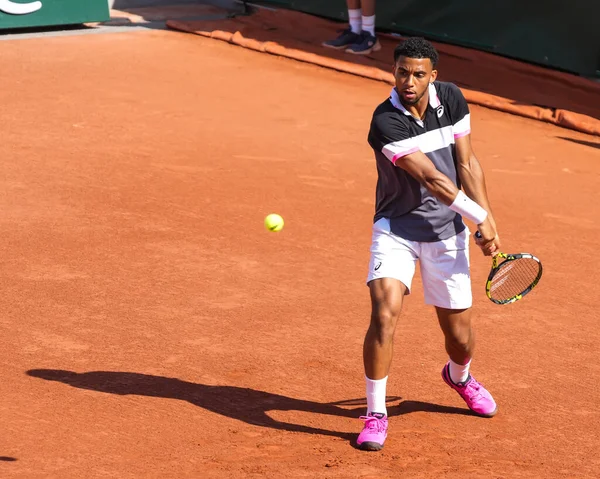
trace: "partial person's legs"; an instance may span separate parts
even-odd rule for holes
[[[323,42],[322,45],[329,48],[338,49],[345,49],[354,44],[360,41],[362,30],[362,17],[363,13],[361,7],[361,0],[347,0],[348,15],[349,21],[349,28],[345,30],[337,37],[335,39]]]
[[[359,4],[362,3],[362,30],[369,32],[373,36],[375,36],[375,0],[362,0],[362,2],[358,2]],[[350,0],[348,0],[348,4],[351,4]]]
[[[451,380],[455,383],[462,383],[467,380],[469,373],[469,368],[475,345],[475,339],[471,323],[471,309],[455,310],[437,307],[436,308],[439,323],[445,337],[445,347],[449,357],[449,370]]]
[[[363,358],[366,384],[367,404],[367,415],[360,418],[365,421],[365,426],[357,440],[358,445],[362,450],[376,451],[382,449],[387,433],[388,426],[386,402],[386,391],[387,379],[393,355],[393,339],[403,300],[407,287],[397,279],[387,278],[381,278],[369,282],[372,307],[371,319],[363,344]]]
[[[372,306],[370,323],[363,342],[363,357],[367,399],[367,414],[359,418],[366,423],[357,440],[357,445],[364,450],[376,451],[382,448],[387,436],[388,424],[386,404],[386,394],[387,378],[392,359],[394,334],[403,303],[404,296],[409,293],[419,254],[419,245],[391,233],[390,219],[381,218],[373,224],[372,242],[370,249],[371,253],[367,278]]]
[[[361,6],[361,0],[347,0],[348,15],[350,28],[352,32],[356,34],[360,34],[362,30],[362,18],[363,12]]]
[[[354,54],[367,55],[374,51],[380,50],[381,46],[375,35],[375,0],[347,0],[349,24],[349,28],[343,31],[339,36],[332,40],[324,42],[322,45],[329,48],[340,49],[345,49],[346,52]]]
[[[398,280],[390,278],[382,278],[370,282],[369,284],[372,307],[371,319],[363,345],[363,359],[368,388],[370,382],[387,380],[393,354],[393,339],[398,319],[400,315],[404,296],[407,288]],[[385,403],[385,389],[382,396],[367,397],[367,413],[377,412],[387,414]]]
[[[450,361],[443,367],[442,376],[447,384],[459,393],[470,409],[479,415],[489,417],[496,413],[496,404],[490,393],[469,374],[475,343],[471,317],[472,296],[469,257],[469,231],[467,229],[448,239],[421,245],[421,272],[426,303],[435,306],[440,326],[444,334],[446,349]]]
[[[347,4],[349,15],[350,25],[354,33],[361,33],[361,31],[366,31],[375,37],[375,0],[347,0]]]
[[[361,17],[361,27],[360,38],[346,49],[347,53],[366,55],[370,54],[371,52],[380,50],[381,46],[376,37],[375,30],[375,21],[376,17],[375,12],[375,0],[362,0]],[[348,6],[352,3],[348,0]]]
[[[492,396],[469,372],[475,344],[474,334],[471,322],[471,309],[456,310],[436,307],[438,320],[445,337],[445,346],[449,357],[449,361],[442,370],[442,377],[447,384],[458,392],[470,409],[479,415],[486,417],[493,417],[497,411],[497,406]]]

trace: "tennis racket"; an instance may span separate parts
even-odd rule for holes
[[[500,305],[512,303],[521,299],[533,289],[538,283],[542,275],[543,270],[541,262],[537,257],[528,253],[510,254],[499,252],[494,254],[492,262],[492,267],[486,283],[486,295],[493,302]],[[481,238],[480,232],[475,233],[476,238]]]

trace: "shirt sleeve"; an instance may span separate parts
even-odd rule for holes
[[[450,84],[447,101],[449,106],[453,123],[453,134],[455,139],[468,135],[471,131],[469,106],[460,88],[453,84]]]
[[[369,143],[373,149],[380,152],[395,165],[397,160],[409,154],[419,151],[419,147],[415,139],[410,137],[410,133],[408,127],[393,115],[382,113],[380,114],[375,114],[372,120],[369,135]]]

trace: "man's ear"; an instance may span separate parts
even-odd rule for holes
[[[437,78],[438,71],[434,69],[432,72],[430,79],[430,84],[432,84]]]

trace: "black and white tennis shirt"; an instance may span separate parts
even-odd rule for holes
[[[402,168],[394,166],[397,160],[420,149],[434,163],[437,169],[447,176],[460,188],[455,155],[455,139],[470,133],[470,116],[468,104],[459,88],[455,84],[437,81],[429,85],[429,104],[423,121],[416,118],[403,107],[394,88],[390,97],[375,109],[367,140],[375,152],[378,174],[376,193],[376,210],[374,221],[384,217],[390,218],[391,232],[409,241],[432,242],[447,239],[463,231],[465,227],[461,216],[437,199]]]

